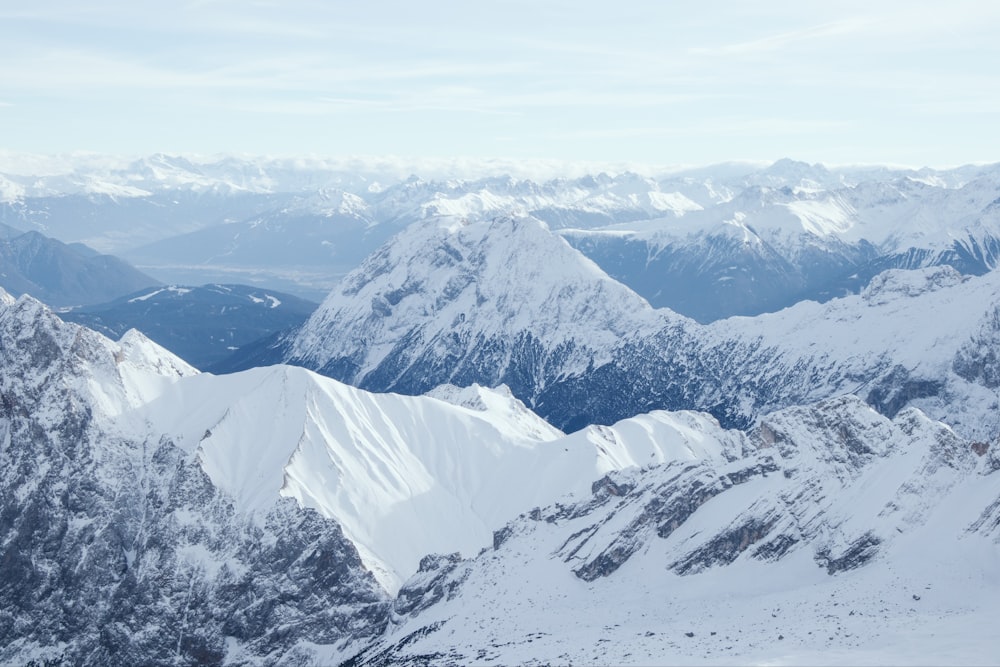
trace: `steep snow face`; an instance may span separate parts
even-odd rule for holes
[[[292,340],[287,358],[354,384],[419,393],[445,382],[495,384],[507,382],[522,398],[540,379],[578,373],[611,360],[607,351],[621,339],[649,334],[666,316],[654,312],[644,300],[614,281],[533,218],[499,218],[488,222],[443,218],[410,227],[380,249],[339,285]],[[432,379],[423,365],[430,363],[437,369]]]
[[[456,406],[433,398],[371,394],[295,367],[278,366],[224,376],[201,375],[176,386],[172,393],[141,412],[152,433],[174,433],[179,446],[194,454],[216,486],[233,496],[242,512],[259,515],[284,495],[337,521],[384,586],[393,591],[428,551],[452,548],[474,553],[487,544],[493,529],[513,513],[524,510],[525,496],[512,490],[531,477],[543,444],[561,435],[513,399],[482,390],[495,409],[485,410]],[[552,470],[525,485],[542,494],[560,493],[567,488],[567,473]]]
[[[735,459],[699,457],[610,474],[594,484],[592,496],[579,502],[534,509],[497,532],[492,549],[469,561],[453,556],[428,557],[395,599],[393,621],[384,636],[372,644],[356,643],[332,661],[354,654],[353,664],[416,664],[425,659],[482,664],[545,662],[604,664],[747,664],[791,664],[945,662],[986,663],[1000,646],[988,623],[997,610],[998,555],[996,468],[982,451],[913,409],[887,420],[852,396],[770,415],[751,436],[751,444]]]
[[[235,499],[237,508],[250,515],[261,515],[281,496],[294,498],[298,503],[337,521],[386,590],[396,591],[427,553],[456,550],[470,557],[491,543],[493,532],[514,515],[565,496],[587,495],[591,481],[607,472],[641,464],[697,458],[721,459],[737,457],[744,446],[741,434],[722,431],[710,416],[693,413],[652,413],[609,427],[597,427],[566,437],[536,416],[506,390],[439,388],[429,396],[375,395],[295,367],[281,366],[218,377],[203,375],[188,379],[140,413],[151,434],[170,432],[181,449],[194,453],[213,483]]]
[[[276,495],[272,504],[251,521],[230,495],[213,484],[194,457],[174,444],[170,428],[148,432],[142,406],[170,396],[180,384],[200,377],[191,368],[134,331],[117,343],[77,325],[63,323],[41,304],[25,296],[14,302],[0,293],[0,519],[0,558],[4,573],[0,596],[0,663],[140,664],[249,662],[306,655],[298,644],[335,642],[379,631],[385,622],[387,596],[363,566],[356,550],[335,524]]]

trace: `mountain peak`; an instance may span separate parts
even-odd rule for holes
[[[562,363],[585,368],[595,360],[582,347],[608,348],[623,336],[654,328],[661,319],[641,297],[615,281],[550,230],[544,222],[527,216],[501,216],[483,221],[447,216],[414,224],[392,239],[343,280],[293,339],[290,355],[297,361],[357,384],[373,374],[389,374],[392,386],[416,363],[419,348],[429,347],[448,356],[457,368],[450,380],[462,384],[461,363],[489,354],[498,367],[486,384],[500,384],[513,357],[511,347],[527,345],[530,338],[552,348],[564,347]],[[492,355],[487,340],[495,339],[497,356]],[[438,384],[414,388],[420,394]]]

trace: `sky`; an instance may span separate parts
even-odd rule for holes
[[[116,154],[386,155],[630,162],[655,165],[702,165],[731,160],[773,160],[783,157],[828,164],[883,164],[942,167],[1000,159],[1000,3],[985,0],[745,1],[623,1],[395,2],[177,0],[173,2],[35,0],[0,4],[0,150],[48,154],[82,151]]]

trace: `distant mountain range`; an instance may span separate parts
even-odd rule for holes
[[[55,307],[83,305],[105,301],[136,290],[157,285],[158,281],[114,256],[103,255],[80,243],[69,244],[47,237],[35,231],[23,232],[5,225],[0,225],[0,286],[12,294],[20,295],[27,293]]]
[[[622,173],[542,179],[496,175],[470,179],[416,177],[387,164],[238,158],[196,160],[159,155],[126,163],[87,159],[47,167],[47,174],[0,174],[4,201],[0,207],[0,222],[116,253],[165,282],[178,284],[243,283],[278,289],[318,301],[371,252],[413,222],[445,215],[476,222],[504,215],[529,215],[545,222],[606,271],[658,307],[667,307],[702,322],[779,310],[805,299],[823,300],[860,291],[882,269],[949,265],[970,276],[995,267],[1000,251],[997,185],[1000,173],[996,164],[949,169],[830,168],[783,159],[771,165],[735,164],[652,174]]]

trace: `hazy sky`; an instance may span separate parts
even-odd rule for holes
[[[80,150],[132,154],[151,152],[508,157],[680,164],[787,157],[833,164],[869,162],[940,166],[1000,160],[1000,3],[989,0],[742,1],[482,2],[359,2],[208,0],[164,2],[89,0],[5,2],[0,10],[0,149],[46,153]]]

